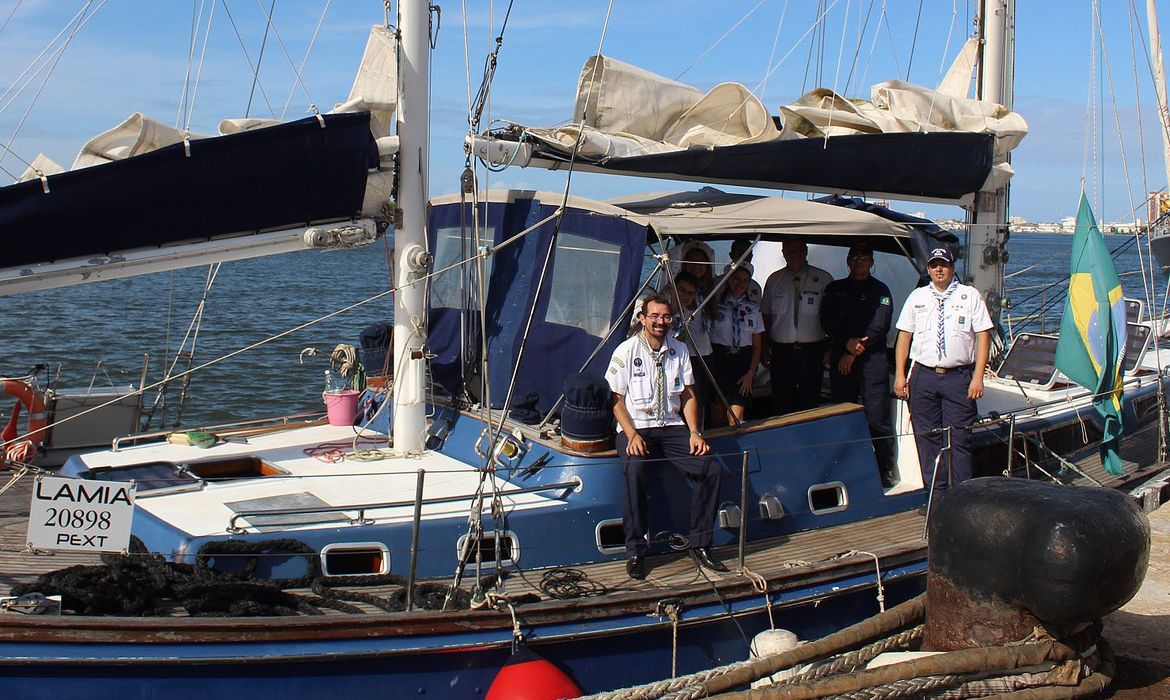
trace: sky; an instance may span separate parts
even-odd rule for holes
[[[347,96],[369,26],[383,21],[382,2],[363,0],[0,0],[0,169],[0,181],[9,182],[39,152],[68,167],[84,142],[138,111],[198,133],[215,133],[220,118],[248,116],[307,117],[313,104],[326,111]],[[484,120],[509,120],[532,126],[555,126],[569,121],[578,75],[586,58],[599,52],[705,90],[727,80],[744,83],[773,111],[817,85],[854,97],[867,97],[872,84],[895,77],[934,87],[972,29],[973,1],[939,0],[513,0]],[[1017,10],[1015,108],[1027,121],[1031,131],[1014,153],[1011,213],[1035,221],[1052,221],[1075,214],[1083,180],[1101,221],[1143,219],[1145,192],[1166,187],[1166,177],[1146,47],[1144,2],[1112,0],[1103,3],[1095,52],[1089,0],[1020,0]],[[479,89],[485,60],[500,32],[507,2],[431,0],[442,7],[433,57],[431,195],[458,190],[470,95]],[[679,184],[578,173],[571,180],[574,194],[599,198],[675,187]],[[566,174],[511,167],[490,177],[489,186],[564,190]],[[962,217],[958,209],[910,203],[900,208],[939,217]],[[1169,8],[1159,22],[1170,39]],[[265,12],[274,7],[267,41]]]

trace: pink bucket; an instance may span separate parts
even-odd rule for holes
[[[353,426],[358,412],[359,392],[352,390],[344,390],[339,392],[327,392],[323,394],[327,410],[328,424],[335,426]]]

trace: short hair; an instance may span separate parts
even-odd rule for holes
[[[675,286],[682,283],[689,284],[697,288],[699,287],[699,280],[692,274],[685,271],[681,271],[675,276],[674,281]]]
[[[867,242],[856,242],[848,249],[847,257],[851,258],[864,256],[872,258],[873,256],[873,247]]]
[[[744,251],[753,247],[753,242],[748,239],[740,238],[734,240],[731,245],[730,254],[733,258],[738,258]],[[738,249],[740,252],[738,256],[735,251]]]
[[[641,306],[638,312],[639,315],[645,315],[649,304],[652,303],[656,303],[666,305],[669,310],[673,313],[673,305],[668,297],[659,293],[655,293],[646,297],[642,301]]]

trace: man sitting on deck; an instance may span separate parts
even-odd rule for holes
[[[621,457],[626,486],[623,504],[623,520],[627,557],[627,574],[634,579],[645,579],[647,539],[646,469],[653,463],[665,460],[686,475],[691,491],[690,552],[700,565],[715,572],[727,572],[727,568],[710,550],[720,482],[720,468],[714,460],[706,456],[710,449],[699,431],[697,403],[693,389],[694,381],[688,350],[685,344],[667,335],[673,320],[671,304],[666,297],[655,295],[644,300],[637,316],[641,329],[615,349],[606,376],[613,395],[613,410],[618,425],[617,450]]]

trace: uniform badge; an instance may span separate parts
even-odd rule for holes
[[[964,324],[966,320],[964,316],[959,316],[958,318],[958,322],[961,326],[962,325]]]
[[[620,367],[624,367],[625,365],[623,361],[618,357],[613,357],[612,360],[613,363]]]
[[[633,361],[633,365],[636,367],[640,367],[643,363],[641,358],[634,358]]]
[[[964,300],[965,300],[969,297],[965,293],[961,295],[961,299]]]
[[[676,351],[674,348],[670,348],[669,350],[669,354],[670,356],[674,356],[676,355]]]
[[[815,283],[819,282],[819,278],[818,276],[814,276],[811,280]]]
[[[891,301],[890,297],[886,296],[882,296],[880,300],[880,305],[887,305],[887,306],[891,305]]]
[[[609,370],[610,375],[611,374],[616,375],[618,371],[616,367],[611,366]]]

